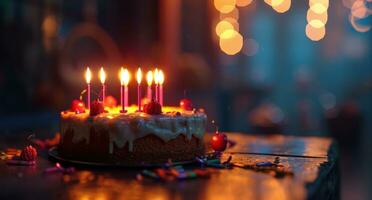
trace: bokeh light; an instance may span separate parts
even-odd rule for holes
[[[365,2],[362,0],[356,0],[353,4],[351,8],[351,13],[354,17],[362,19],[363,18],[364,18],[369,15],[369,12],[367,7],[366,6]]]
[[[320,3],[315,3],[311,5],[310,8],[312,11],[318,14],[323,14],[321,13],[327,12],[327,10],[328,8],[324,5]]]
[[[234,30],[230,29],[225,31],[220,35],[220,39],[219,44],[222,51],[228,55],[234,55],[241,51],[241,50],[243,46],[243,38],[241,35],[241,34]]]
[[[220,13],[220,19],[222,20],[226,18],[233,18],[237,20],[238,18],[239,20],[239,10],[236,8],[234,8],[231,12],[227,13]]]
[[[306,29],[306,34],[309,39],[313,41],[318,41],[325,37],[326,31],[324,26],[323,26],[320,28],[316,28],[312,26],[309,24],[307,24]]]
[[[281,13],[287,12],[290,9],[291,5],[291,0],[282,0],[282,2],[280,4],[276,5],[273,4],[274,1],[272,1],[272,7],[276,12]]]
[[[265,3],[271,6],[271,0],[264,0]]]
[[[56,17],[52,15],[48,15],[50,16],[45,17],[42,23],[42,28],[44,35],[48,37],[52,37],[56,35],[58,30],[58,26]]]
[[[328,20],[328,15],[327,11],[329,6],[329,0],[309,0],[309,9],[308,9],[306,18],[308,23],[305,31],[308,38],[314,41],[318,41],[325,37],[326,31],[325,26]]]
[[[310,7],[313,6],[313,5],[318,3],[322,5],[327,9],[328,9],[329,5],[329,0],[309,0],[309,5]]]
[[[314,20],[311,20],[307,23],[310,25],[315,28],[320,28],[325,26],[325,24],[321,21],[317,19],[312,19]]]
[[[239,31],[239,24],[237,20],[237,19],[229,17],[225,18],[224,17],[224,21],[228,21],[229,22],[233,25],[234,29],[234,30]]]
[[[216,9],[222,13],[228,13],[232,11],[235,7],[236,1],[234,0],[214,0],[214,5]]]
[[[323,14],[318,14],[313,11],[309,9],[307,12],[307,22],[309,22],[313,20],[319,20],[324,24],[326,24],[328,20],[328,16],[327,12],[321,13]]]
[[[220,36],[223,32],[227,30],[232,29],[234,30],[234,26],[229,22],[225,20],[223,20],[219,22],[216,26],[215,30],[217,35]]]
[[[270,3],[271,6],[274,7],[278,6],[284,3],[285,0],[271,0]]]
[[[371,25],[362,25],[357,22],[357,19],[359,19],[350,14],[349,16],[349,20],[352,26],[356,31],[361,32],[367,32],[371,29]]]
[[[253,0],[236,0],[236,5],[240,7],[244,7],[249,5],[249,3],[250,5]]]

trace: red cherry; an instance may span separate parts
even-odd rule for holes
[[[90,112],[90,116],[94,116],[104,112],[104,107],[102,102],[96,100],[92,102],[91,105]]]
[[[185,98],[180,101],[180,106],[183,110],[187,110],[189,111],[193,110],[193,108],[192,101],[189,99]]]
[[[213,136],[211,142],[210,141],[212,149],[216,151],[224,151],[226,149],[227,145],[227,136],[225,134],[216,132]]]
[[[72,101],[70,110],[77,113],[81,113],[85,112],[85,107],[84,103],[80,100],[75,99],[75,100]]]
[[[144,105],[143,110],[146,113],[152,115],[158,115],[162,113],[162,108],[161,104],[153,100],[152,101]]]
[[[117,100],[112,96],[106,96],[105,98],[104,105],[108,107],[113,108],[117,106]]]
[[[37,152],[35,148],[30,145],[26,147],[22,150],[20,157],[22,160],[27,161],[33,161],[35,160],[37,156]]]

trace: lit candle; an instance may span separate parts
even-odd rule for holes
[[[88,66],[85,74],[85,77],[87,85],[87,104],[89,110],[90,108],[91,92],[91,88],[90,83],[92,76],[91,72],[89,68]]]
[[[163,105],[163,87],[164,79],[164,75],[162,71],[163,70],[159,70],[158,80],[159,84],[159,102],[162,107]]]
[[[147,97],[150,102],[152,99],[152,87],[151,89],[153,78],[153,72],[151,71],[150,70],[147,74],[147,85],[148,83],[147,92]]]
[[[158,86],[159,82],[159,70],[156,68],[154,72],[154,76],[155,90],[155,99],[158,103],[159,101],[159,96],[158,98],[159,92],[159,84]]]
[[[138,68],[136,76],[138,85],[137,90],[137,97],[138,111],[141,111],[141,85],[142,77],[142,73],[140,68]]]
[[[130,78],[130,76],[128,70],[126,69],[121,68],[120,73],[120,75],[121,89],[120,88],[121,98],[122,112],[125,112],[125,107],[129,106],[128,105],[128,86]]]
[[[104,70],[103,71],[103,67],[101,67],[99,74],[100,79],[102,86],[102,93],[101,91],[102,95],[102,102],[104,105],[105,97],[105,86],[106,74]]]

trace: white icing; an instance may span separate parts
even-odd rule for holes
[[[189,140],[194,136],[198,138],[202,138],[205,132],[206,115],[202,113],[183,112],[176,114],[176,112],[161,114],[163,115],[150,115],[143,113],[138,113],[134,112],[130,113],[103,113],[93,117],[91,117],[87,114],[77,114],[69,112],[69,113],[61,113],[61,127],[62,139],[69,128],[74,132],[72,143],[76,143],[84,140],[89,143],[90,128],[93,127],[98,131],[103,130],[109,133],[109,152],[113,154],[113,149],[114,145],[120,148],[124,147],[128,142],[129,151],[133,151],[133,142],[138,138],[144,137],[149,134],[154,134],[166,142],[177,137],[181,134],[185,135]]]

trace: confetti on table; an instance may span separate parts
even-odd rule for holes
[[[231,168],[231,166],[230,162],[232,158],[231,155],[225,162],[221,163],[220,159],[215,159],[217,158],[211,159],[210,159],[207,157],[197,157],[195,158],[197,162],[199,162],[201,165],[201,167],[210,167],[224,169]]]
[[[36,162],[34,161],[29,161],[19,160],[9,159],[11,160],[7,160],[6,163],[9,165],[18,165],[31,166],[36,164]]]
[[[57,162],[55,166],[53,167],[46,168],[44,171],[45,174],[57,173],[70,174],[74,172],[75,172],[75,168],[73,167],[71,167],[65,168],[60,165],[61,164]]]
[[[276,177],[278,178],[282,178],[286,176],[293,176],[294,173],[289,169],[280,164],[280,158],[278,157],[276,157],[274,161],[275,162],[266,161],[247,164],[236,162],[232,163],[233,166],[242,168],[246,169],[250,169],[258,172],[262,172],[271,174]]]

